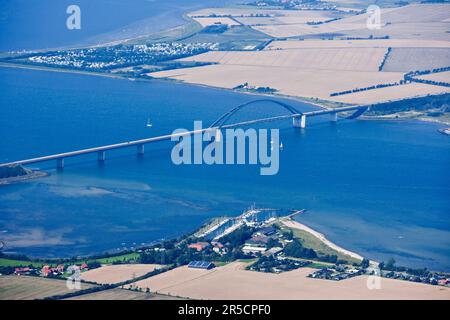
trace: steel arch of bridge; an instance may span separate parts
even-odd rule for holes
[[[283,102],[271,99],[257,99],[259,100],[255,100],[239,105],[231,110],[224,114],[211,124],[209,127],[210,128],[218,127],[219,128],[226,124],[227,120],[229,120],[229,118],[235,114],[240,110],[248,106],[259,103],[268,102],[282,107],[294,115],[300,115],[304,114],[293,107]]]

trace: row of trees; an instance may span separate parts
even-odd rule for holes
[[[450,83],[441,81],[437,81],[424,79],[420,79],[416,78],[417,76],[430,74],[443,72],[450,71],[450,66],[445,67],[437,68],[429,70],[413,71],[409,72],[404,75],[404,80],[407,81],[415,82],[434,85],[442,86],[446,87],[450,87]]]
[[[406,81],[404,80],[400,80],[399,82],[382,84],[379,84],[368,87],[361,88],[357,88],[350,90],[343,91],[339,92],[331,93],[330,96],[336,96],[354,93],[358,92],[371,90],[388,87],[396,86],[401,85],[406,83]]]
[[[393,113],[403,111],[415,110],[420,111],[427,111],[425,110],[440,108],[442,112],[450,112],[450,94],[446,94],[438,95],[430,95],[425,97],[421,97],[389,102],[377,104],[372,106],[368,112],[369,115],[376,115]]]

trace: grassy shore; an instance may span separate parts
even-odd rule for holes
[[[294,237],[300,240],[300,241],[304,247],[312,249],[322,255],[336,255],[339,260],[346,260],[351,264],[355,263],[359,264],[363,258],[356,253],[349,251],[338,246],[327,239],[323,235],[312,229],[295,221],[289,220],[282,220],[277,223],[281,230],[286,231],[292,231]]]

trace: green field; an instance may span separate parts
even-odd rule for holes
[[[10,267],[31,266],[38,268],[42,267],[42,266],[47,263],[39,262],[37,262],[21,260],[17,260],[4,258],[0,258],[0,266],[3,267]]]
[[[117,256],[115,256],[97,259],[91,259],[87,261],[96,261],[102,264],[110,264],[116,262],[132,262],[136,261],[139,257],[139,254],[134,252],[126,254]]]
[[[81,264],[84,262],[92,262],[96,261],[102,264],[110,264],[116,262],[135,262],[139,257],[138,253],[133,252],[121,255],[102,258],[94,259],[83,259],[75,261],[69,261],[60,264]],[[51,260],[43,261],[37,261],[29,260],[31,261],[23,260],[19,260],[4,258],[0,258],[0,267],[15,267],[32,266],[36,268],[40,268],[45,265],[55,266],[60,263]]]
[[[246,26],[233,26],[226,31],[222,33],[206,33],[198,32],[189,37],[183,39],[180,41],[184,43],[188,43],[207,42],[218,43],[220,50],[252,50],[250,49],[245,49],[248,47],[255,47],[269,40],[270,37],[258,31]]]

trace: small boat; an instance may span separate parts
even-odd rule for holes
[[[283,150],[284,146],[283,148],[283,143],[281,142],[279,146],[279,150]],[[271,143],[271,151],[273,151],[274,147],[273,149],[273,145],[274,143],[272,139],[270,143]]]
[[[152,127],[152,123],[150,118],[148,118],[147,123],[146,127],[147,126],[148,127]]]

